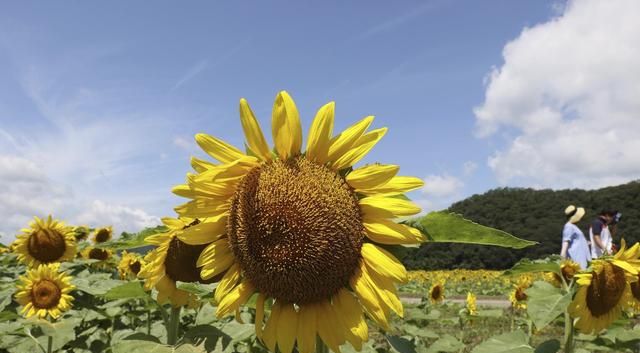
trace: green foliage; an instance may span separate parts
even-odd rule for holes
[[[561,289],[554,286],[546,282],[536,281],[526,292],[528,297],[527,306],[527,312],[537,329],[541,330],[554,320],[559,316],[564,313],[571,300],[571,293],[563,293]]]
[[[619,243],[620,238],[624,237],[628,243],[634,243],[640,240],[640,182],[632,182],[627,184],[595,190],[539,190],[519,188],[499,188],[480,195],[475,195],[452,205],[447,211],[463,215],[465,218],[486,226],[502,230],[517,237],[537,242],[537,245],[518,250],[499,247],[491,247],[469,244],[455,244],[427,243],[412,251],[403,261],[409,269],[450,269],[457,268],[480,269],[507,269],[523,258],[536,259],[559,253],[562,227],[566,221],[563,212],[565,207],[571,204],[584,207],[588,213],[578,225],[588,237],[588,226],[603,207],[620,210],[624,215],[618,227],[615,242]]]
[[[534,349],[528,344],[528,338],[526,334],[520,330],[515,331],[499,335],[491,338],[477,346],[472,351],[472,353],[533,353]]]

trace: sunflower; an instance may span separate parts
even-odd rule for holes
[[[518,280],[516,284],[514,284],[514,288],[509,295],[509,299],[511,303],[513,308],[525,310],[527,306],[526,303],[528,297],[525,291],[531,286],[533,280],[531,276],[527,275],[522,275]]]
[[[19,278],[19,283],[17,287],[16,300],[19,304],[23,306],[21,313],[27,318],[35,315],[40,318],[44,318],[48,315],[55,319],[61,316],[61,313],[70,309],[73,298],[69,293],[75,288],[71,283],[71,277],[62,272],[58,272],[59,268],[59,263],[53,263],[51,264],[42,264],[27,271],[26,275]]]
[[[145,279],[145,289],[150,290],[155,287],[158,292],[157,301],[162,304],[169,302],[175,307],[188,305],[192,307],[197,305],[196,298],[193,294],[176,288],[176,281],[187,282],[198,282],[206,284],[219,280],[221,276],[205,279],[201,277],[197,262],[206,245],[189,245],[180,240],[180,236],[183,232],[200,223],[201,221],[187,218],[163,218],[162,222],[168,227],[168,232],[155,234],[146,238],[146,242],[157,247],[145,255],[143,268],[138,272],[138,277]]]
[[[209,244],[198,259],[204,280],[223,273],[223,278],[216,289],[217,315],[222,317],[237,311],[253,294],[257,293],[256,333],[270,350],[290,353],[296,342],[300,353],[313,352],[317,335],[334,351],[347,341],[357,348],[368,338],[368,329],[364,319],[365,313],[381,327],[388,328],[391,312],[402,315],[403,311],[394,283],[407,281],[405,267],[379,244],[417,244],[425,239],[418,230],[392,221],[397,217],[415,215],[421,208],[399,195],[424,185],[421,179],[397,175],[399,167],[395,165],[372,164],[354,170],[353,166],[363,158],[387,132],[386,127],[366,132],[374,118],[367,117],[333,137],[334,102],[321,107],[311,125],[306,151],[302,153],[302,128],[294,101],[284,90],[277,95],[272,113],[272,131],[275,148],[272,152],[252,111],[245,99],[240,99],[240,117],[246,138],[247,154],[222,141],[206,134],[196,134],[196,141],[204,151],[221,163],[217,164],[194,158],[191,163],[197,173],[187,175],[187,184],[174,187],[174,193],[193,200],[175,209],[183,217],[202,218],[202,223],[182,232],[179,239],[191,245]],[[273,303],[269,317],[265,318],[264,306],[267,301]]]
[[[432,304],[435,304],[440,303],[445,299],[444,292],[445,290],[444,283],[440,282],[435,282],[431,287],[429,291],[429,299]]]
[[[624,260],[613,258],[595,259],[591,264],[591,271],[575,275],[576,281],[579,286],[572,302],[569,306],[569,312],[573,317],[578,319],[575,325],[582,333],[597,333],[606,328],[614,321],[619,318],[623,310],[632,306],[633,298],[630,283],[638,282],[638,271],[634,265]]]
[[[558,273],[554,272],[548,272],[544,274],[544,279],[548,282],[557,287],[561,287],[564,279],[564,283],[568,285],[570,284],[573,278],[581,269],[579,264],[569,259],[566,259],[561,262],[560,267],[560,271],[562,274],[562,278]]]
[[[90,265],[97,268],[106,268],[110,267],[110,260],[112,259],[113,253],[111,250],[102,248],[92,247],[86,247],[81,253],[82,258],[94,260],[99,260]]]
[[[144,264],[144,261],[140,255],[136,253],[128,253],[126,250],[121,253],[121,259],[118,265],[118,271],[121,279],[132,278],[136,278],[141,269]]]
[[[476,296],[472,292],[468,292],[466,300],[466,307],[468,314],[472,316],[476,316],[478,314],[476,300]]]
[[[15,251],[18,255],[18,259],[30,267],[34,267],[40,264],[67,261],[74,259],[76,252],[76,243],[73,231],[71,227],[66,226],[63,222],[53,219],[50,215],[46,220],[35,217],[29,224],[30,228],[22,229],[22,233],[19,235],[14,243]]]
[[[89,227],[87,226],[76,226],[72,228],[74,229],[73,230],[76,241],[80,241],[88,239],[90,232],[91,232]]]
[[[109,241],[112,237],[113,230],[111,225],[107,227],[97,228],[94,232],[92,236],[92,240],[96,243],[101,243]]]

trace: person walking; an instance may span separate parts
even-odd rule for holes
[[[585,208],[570,205],[564,211],[567,221],[562,232],[562,243],[560,255],[565,259],[570,259],[579,264],[582,269],[586,269],[591,256],[587,240],[582,231],[576,225],[583,217],[585,214]]]
[[[606,254],[611,255],[613,248],[612,235],[609,227],[613,221],[617,211],[616,211],[606,209],[601,211],[595,220],[590,224],[589,232],[591,243],[591,253],[593,260]]]

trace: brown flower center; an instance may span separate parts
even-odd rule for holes
[[[95,241],[98,243],[104,242],[108,241],[111,237],[111,233],[109,229],[105,228],[101,228],[103,229],[99,229],[95,236]]]
[[[576,268],[572,266],[568,265],[566,265],[561,267],[561,271],[566,282],[569,283],[573,278],[573,277],[577,272]]]
[[[65,238],[61,233],[54,229],[40,229],[35,231],[30,235],[27,246],[29,254],[37,260],[43,263],[49,263],[57,261],[64,255],[66,249]]]
[[[605,263],[601,271],[593,273],[591,282],[587,289],[586,300],[586,305],[593,316],[601,316],[610,312],[619,302],[624,292],[626,284],[626,280],[624,270],[609,263]]]
[[[41,280],[35,283],[34,284],[31,290],[32,301],[34,306],[39,309],[49,309],[54,307],[58,304],[61,297],[61,291],[59,287],[53,282],[45,279],[46,280]]]
[[[527,295],[522,287],[517,287],[515,293],[515,297],[517,301],[523,301],[527,300],[528,296]]]
[[[325,167],[309,161],[302,156],[284,162],[277,160],[252,170],[243,179],[233,197],[227,231],[232,249],[246,277],[260,292],[284,302],[302,304],[315,302],[329,298],[346,285],[358,266],[364,231],[357,197],[342,177]]]
[[[108,259],[110,255],[108,251],[103,249],[97,248],[92,248],[89,252],[89,259],[92,259],[99,260],[103,261]]]
[[[431,297],[432,299],[437,301],[438,300],[441,298],[441,293],[442,291],[440,286],[436,286],[432,289],[431,293]]]
[[[139,272],[141,268],[141,264],[140,261],[137,260],[129,264],[129,268],[132,272],[133,273],[137,275]]]
[[[173,237],[171,240],[164,263],[166,274],[174,281],[189,282],[212,283],[220,279],[220,275],[208,280],[203,280],[200,276],[200,269],[196,265],[198,258],[207,245],[190,245],[180,241],[177,237]]]

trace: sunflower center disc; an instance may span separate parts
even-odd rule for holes
[[[220,279],[215,277],[213,279],[203,280],[200,276],[200,269],[196,267],[197,260],[201,253],[207,245],[190,245],[180,241],[177,237],[173,237],[169,245],[165,261],[165,272],[173,281],[190,282],[210,283]]]
[[[61,292],[58,286],[53,282],[49,280],[41,280],[33,285],[32,290],[32,298],[33,304],[36,308],[41,309],[48,309],[56,306],[61,298]]]
[[[519,287],[516,289],[515,296],[516,300],[519,301],[523,301],[527,300],[528,297],[523,288]]]
[[[431,296],[433,300],[439,300],[441,296],[441,290],[440,286],[436,286],[435,288],[434,286]]]
[[[601,316],[610,312],[619,302],[624,292],[626,281],[624,270],[621,269],[606,262],[601,272],[594,272],[591,282],[587,289],[586,304],[590,311],[595,316]]]
[[[107,250],[105,250],[98,248],[92,248],[89,253],[89,257],[90,259],[99,260],[103,261],[108,259],[110,254]]]
[[[49,263],[57,260],[64,255],[66,249],[65,240],[62,234],[55,230],[51,229],[41,229],[32,233],[28,242],[28,250],[30,255],[42,263]]]
[[[633,297],[638,301],[640,301],[640,273],[638,276],[639,281],[634,282],[630,283],[630,286]]]
[[[136,260],[136,261],[130,264],[129,263],[129,268],[132,272],[133,274],[137,275],[139,272],[141,268],[141,264],[140,262]]]
[[[346,285],[358,266],[364,231],[357,197],[341,176],[325,167],[300,157],[283,162],[278,160],[255,168],[245,176],[233,197],[227,231],[233,252],[247,278],[261,293],[284,302],[302,304],[328,299]]]
[[[110,233],[108,229],[100,229],[96,235],[95,237],[95,241],[99,243],[104,242],[106,242],[110,237]]]

